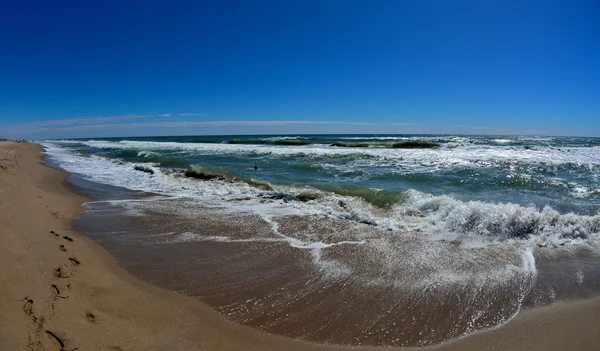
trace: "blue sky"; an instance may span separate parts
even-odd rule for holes
[[[599,1],[350,1],[173,1],[9,1],[0,2],[0,136],[30,138],[204,134],[311,133],[431,133],[575,135],[600,136],[600,5]]]

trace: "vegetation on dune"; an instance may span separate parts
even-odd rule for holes
[[[17,140],[4,138],[0,138],[0,141],[10,141],[18,143],[28,143],[28,141],[26,140],[20,139],[22,140]]]

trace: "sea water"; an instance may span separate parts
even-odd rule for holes
[[[267,286],[247,301],[230,300],[216,308],[230,319],[291,336],[326,342],[391,345],[427,345],[507,322],[524,307],[589,296],[599,292],[600,213],[600,139],[564,137],[414,135],[259,135],[255,136],[202,136],[49,140],[41,141],[52,163],[89,181],[160,195],[145,198],[110,200],[110,205],[121,209],[122,216],[155,218],[153,240],[166,244],[191,244],[214,248],[227,244],[255,249],[260,244],[270,250],[295,250],[308,260],[312,276],[300,275],[275,289],[282,277],[272,277],[273,292]],[[207,232],[198,222],[199,218],[220,223]],[[352,321],[347,328],[338,326],[332,315]],[[364,309],[364,319],[350,314],[349,303],[354,311]],[[316,328],[296,327],[303,320]],[[257,222],[244,232],[244,221]],[[277,256],[280,265],[286,265],[286,259]],[[328,290],[335,299],[322,296]],[[298,291],[297,280],[306,286]]]

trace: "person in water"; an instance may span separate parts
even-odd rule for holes
[[[257,169],[259,169],[257,165],[254,165],[254,170],[257,171],[259,170]]]

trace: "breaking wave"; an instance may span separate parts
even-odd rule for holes
[[[319,215],[345,219],[358,223],[423,235],[436,240],[456,240],[485,245],[502,242],[518,241],[536,246],[555,246],[596,241],[600,238],[600,215],[582,215],[571,213],[561,213],[548,206],[541,209],[508,203],[493,203],[478,201],[462,201],[449,196],[429,194],[414,190],[391,192],[367,187],[347,186],[323,186],[318,188],[299,185],[279,185],[251,178],[237,178],[228,171],[203,168],[190,168],[187,172],[190,178],[182,177],[183,171],[169,171],[157,166],[144,166],[145,172],[135,171],[135,164],[96,156],[81,156],[49,144],[44,144],[50,155],[60,167],[74,173],[78,173],[93,181],[132,189],[181,197],[200,198],[205,202],[215,202],[235,208],[243,200],[250,203],[270,200],[272,207],[290,207],[297,215]]]

